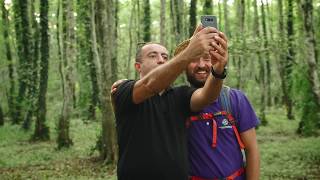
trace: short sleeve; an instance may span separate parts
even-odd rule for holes
[[[181,96],[179,97],[181,100],[181,104],[182,102],[181,106],[183,109],[183,111],[190,112],[191,112],[191,105],[190,107],[191,99],[192,95],[196,89],[196,88],[191,87],[187,86],[180,86],[179,88],[178,86],[177,92],[178,96]]]
[[[239,130],[240,133],[244,132],[259,125],[260,122],[255,112],[248,99],[244,94],[244,93],[238,90],[234,90],[234,89],[230,91],[231,104],[232,106],[233,112],[237,121]]]
[[[136,81],[132,80],[128,80],[123,82],[118,86],[118,87],[114,95],[113,95],[115,106],[116,114],[121,113],[133,107],[134,105],[133,101],[132,96],[134,85]]]

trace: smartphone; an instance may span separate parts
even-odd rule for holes
[[[213,15],[204,15],[202,16],[201,17],[201,22],[204,28],[205,27],[213,27],[217,29],[218,28],[217,25],[217,17]]]

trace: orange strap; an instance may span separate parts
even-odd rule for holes
[[[245,169],[243,168],[241,168],[229,176],[224,179],[229,180],[233,180],[237,177],[242,175],[245,171]]]
[[[236,136],[240,149],[245,149],[245,146],[241,139],[240,135],[236,126],[236,122],[233,116],[229,113],[225,111],[220,111],[213,114],[211,113],[203,113],[196,116],[192,116],[190,117],[190,121],[207,120],[213,119],[212,120],[213,131],[212,133],[213,139],[212,146],[214,149],[217,145],[217,124],[214,118],[214,116],[222,115],[226,116],[228,121],[232,126],[234,132]]]
[[[212,145],[211,145],[214,149],[217,145],[217,124],[214,118],[214,115],[211,113],[203,113],[201,114],[200,114],[196,116],[191,116],[190,119],[191,123],[192,121],[205,120],[210,120],[211,118],[212,122]]]
[[[213,130],[212,134],[213,132],[212,136],[213,138],[212,142],[213,140],[212,144],[212,146],[214,149],[217,145],[217,124],[215,120],[213,118],[212,120]]]
[[[192,176],[188,179],[191,180],[233,180],[237,177],[241,176],[245,171],[245,169],[243,168],[241,168],[239,169],[229,176],[224,178],[218,178],[208,179],[195,176]]]

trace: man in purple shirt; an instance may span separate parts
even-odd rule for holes
[[[226,90],[230,105],[231,113],[226,112],[225,107],[222,107],[222,98],[218,99],[210,105],[203,109],[201,113],[191,117],[188,126],[188,142],[189,164],[190,168],[189,172],[191,180],[202,180],[225,179],[231,180],[254,179],[259,179],[260,170],[259,169],[259,154],[256,136],[255,127],[260,123],[250,103],[245,95],[241,91],[233,89]],[[188,80],[192,86],[199,88],[203,86],[207,78],[210,75],[212,66],[210,54],[190,63],[186,69],[186,73]],[[176,49],[175,56],[187,46],[188,42],[187,40]],[[226,75],[223,75],[219,78],[224,79]]]

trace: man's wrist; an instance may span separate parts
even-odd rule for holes
[[[214,77],[218,79],[224,79],[227,75],[227,69],[224,67],[222,71],[221,70],[219,71],[213,69],[215,68],[211,67],[211,73],[213,76]]]

